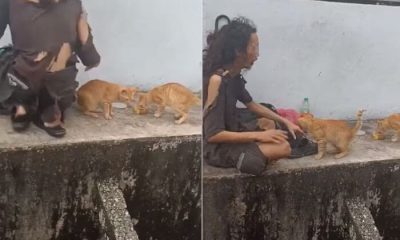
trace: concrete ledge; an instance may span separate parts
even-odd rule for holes
[[[198,107],[193,109],[190,113],[188,122],[178,126],[174,122],[173,114],[169,110],[160,118],[154,118],[151,114],[145,115],[137,115],[133,113],[131,109],[114,109],[115,115],[113,120],[106,120],[102,117],[97,119],[82,115],[78,110],[76,105],[66,112],[66,123],[67,135],[61,139],[57,139],[49,136],[42,130],[33,125],[25,133],[15,133],[12,129],[10,121],[8,116],[0,116],[0,151],[4,150],[7,151],[14,148],[31,148],[36,146],[40,147],[44,145],[49,146],[53,145],[105,141],[118,141],[126,139],[135,139],[157,137],[169,137],[174,136],[197,135],[201,135],[201,109]]]
[[[354,143],[351,155],[343,159],[335,160],[332,155],[318,161],[310,157],[293,160],[282,160],[270,166],[263,176],[257,177],[240,174],[234,169],[219,169],[204,165],[203,188],[204,235],[205,239],[338,239],[350,239],[348,218],[346,214],[345,201],[351,199],[359,199],[363,201],[371,212],[381,235],[386,239],[393,239],[400,234],[398,223],[400,219],[400,153],[400,143],[393,143],[388,140],[382,141],[373,141],[369,135],[359,137]],[[364,128],[369,134],[374,124],[366,123]]]
[[[0,239],[100,239],[104,232],[98,218],[101,207],[95,199],[97,183],[110,179],[116,180],[124,196],[130,216],[135,224],[135,230],[141,239],[200,239],[200,227],[201,125],[200,110],[195,111],[188,123],[178,126],[174,124],[172,114],[168,113],[161,119],[156,119],[151,116],[136,116],[129,112],[117,111],[115,119],[110,121],[85,117],[73,110],[69,112],[67,125],[68,135],[62,139],[55,139],[33,126],[26,134],[9,133],[11,128],[6,117],[0,118],[0,123],[3,129],[0,134]]]

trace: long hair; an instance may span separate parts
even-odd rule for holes
[[[248,19],[243,17],[237,17],[239,18],[234,18],[231,22],[225,25],[219,30],[208,35],[207,40],[207,46],[204,50],[203,57],[203,79],[207,80],[217,70],[221,68],[225,65],[233,63],[236,57],[238,52],[246,52],[249,40],[252,34],[257,32],[256,26]]]

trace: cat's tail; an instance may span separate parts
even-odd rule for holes
[[[362,109],[358,111],[356,116],[357,120],[355,127],[352,130],[352,135],[355,136],[360,129],[361,129],[363,121],[362,118],[363,113],[367,110]]]

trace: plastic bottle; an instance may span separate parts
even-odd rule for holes
[[[303,99],[303,103],[301,109],[301,113],[310,113],[310,108],[309,101],[308,97],[307,97]]]

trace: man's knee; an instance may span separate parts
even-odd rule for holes
[[[236,166],[239,171],[243,173],[255,175],[261,175],[265,169],[266,168],[267,160],[263,155],[258,149],[248,149],[240,155]]]

